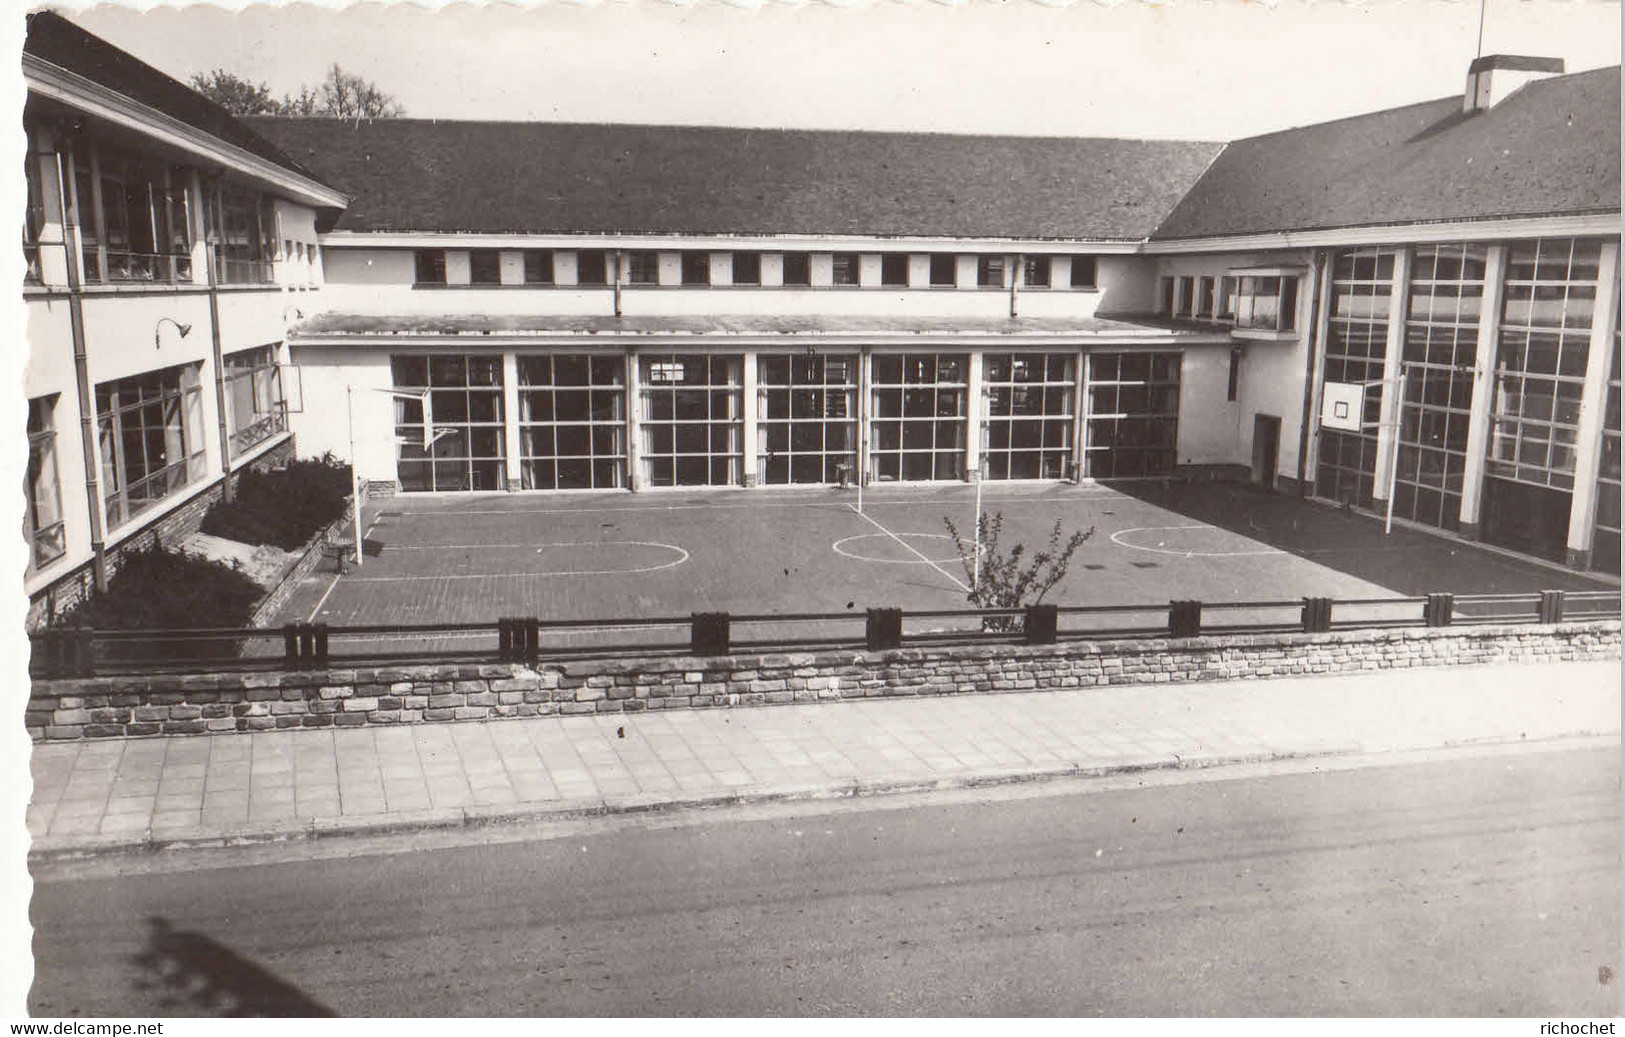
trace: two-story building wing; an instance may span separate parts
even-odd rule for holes
[[[287,321],[321,281],[318,220],[342,207],[345,198],[290,161],[267,141],[182,85],[52,13],[31,14],[22,63],[28,93],[25,107],[27,212],[24,230],[29,462],[26,479],[25,534],[31,547],[25,585],[34,602],[31,623],[71,605],[115,569],[120,552],[175,530],[195,529],[201,509],[223,492],[233,472],[292,452],[281,374]]]

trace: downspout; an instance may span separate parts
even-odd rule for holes
[[[614,316],[618,318],[622,316],[621,282],[622,278],[622,250],[616,249],[613,254],[614,269],[612,277],[613,293],[613,308]]]
[[[89,376],[82,302],[82,285],[80,277],[79,218],[79,201],[76,197],[72,205],[68,204],[68,178],[60,141],[53,154],[64,221],[64,248],[68,289],[68,304],[85,473],[94,584],[98,593],[107,591],[108,580],[101,496],[95,454],[94,404]]]
[[[1328,253],[1324,250],[1318,250],[1313,254],[1312,267],[1316,275],[1310,302],[1309,323],[1309,337],[1307,345],[1306,374],[1304,385],[1297,472],[1299,497],[1305,499],[1309,497],[1307,474],[1309,461],[1308,455],[1311,436],[1311,423],[1317,416],[1312,413],[1317,362],[1323,338],[1320,322],[1320,307],[1329,266]]]
[[[1024,257],[1018,254],[1013,257],[1013,265],[1010,275],[1009,317],[1013,319],[1017,318],[1018,312],[1017,298],[1018,294],[1018,287],[1024,267]]]
[[[235,499],[235,489],[231,474],[230,437],[227,414],[220,323],[220,313],[216,266],[215,242],[205,228],[205,247],[208,309],[217,412],[218,434],[223,482],[223,501],[230,502]]]

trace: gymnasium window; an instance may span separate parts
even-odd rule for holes
[[[984,394],[986,416],[982,430],[982,449],[987,478],[991,480],[1064,478],[1072,463],[1076,356],[1072,354],[988,354],[984,358]]]
[[[626,441],[625,358],[618,355],[557,355],[517,356],[521,476],[523,489],[594,489],[623,488],[626,484]]]
[[[856,396],[859,359],[856,354],[762,355],[758,359],[757,435],[758,439],[757,475],[762,484],[819,484],[840,482],[842,466],[854,466],[857,440]]]
[[[963,354],[878,354],[871,359],[871,472],[882,481],[958,480],[964,477],[967,420],[968,358]]]

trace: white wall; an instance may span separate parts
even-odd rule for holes
[[[1245,463],[1250,458],[1242,451],[1237,435],[1238,405],[1226,401],[1230,352],[1226,345],[1185,348],[1181,376],[1180,411],[1178,429],[1178,459],[1181,464]]]
[[[348,386],[356,386],[353,396],[358,470],[363,479],[395,480],[394,401],[387,393],[375,391],[393,386],[387,350],[337,349],[322,347],[293,347],[292,362],[300,367],[303,390],[303,411],[288,416],[301,456],[314,457],[330,452],[341,459],[351,460]]]

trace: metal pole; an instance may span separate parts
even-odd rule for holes
[[[981,544],[982,490],[983,474],[986,468],[985,459],[981,459],[978,466],[975,501],[975,556],[973,564],[973,591],[979,590],[979,584],[982,550]]]
[[[353,412],[354,385],[350,383],[347,387],[347,413],[350,453],[351,480],[352,488],[353,531],[355,555],[355,562],[358,568],[363,564],[361,502]]]
[[[1391,459],[1388,486],[1385,526],[1385,536],[1391,534],[1393,519],[1395,490],[1397,483],[1397,472],[1402,441],[1405,399],[1407,385],[1408,365],[1402,363],[1399,381],[1398,403],[1396,413],[1393,455]]]

